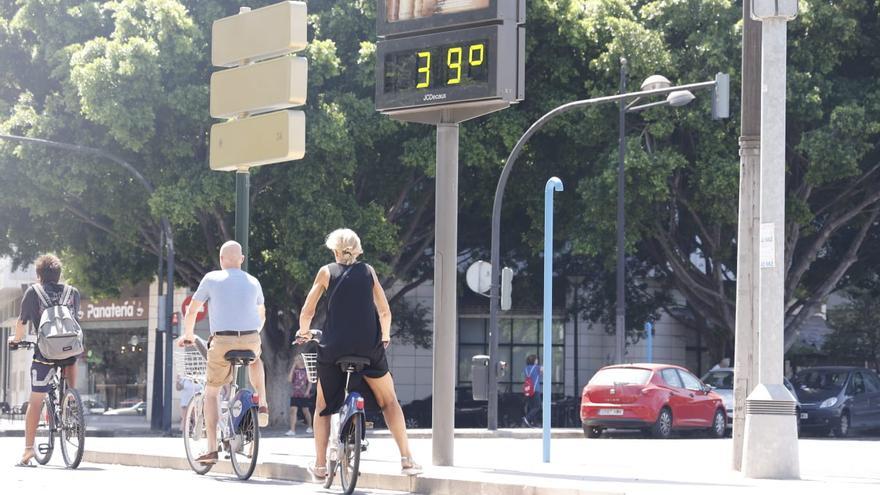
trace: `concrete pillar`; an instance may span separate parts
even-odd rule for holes
[[[752,14],[762,21],[761,174],[761,223],[759,233],[760,280],[759,285],[759,384],[747,398],[743,463],[743,473],[750,478],[799,479],[799,463],[795,400],[783,384],[784,334],[784,308],[785,180],[786,42],[786,23],[797,14],[797,0],[754,0]]]

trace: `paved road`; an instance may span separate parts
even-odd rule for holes
[[[411,444],[417,459],[426,464],[426,472],[419,480],[461,480],[492,485],[476,489],[472,485],[455,491],[442,491],[443,484],[419,491],[426,493],[440,487],[442,493],[477,495],[484,493],[528,494],[521,485],[547,486],[554,493],[624,493],[628,495],[722,495],[795,493],[799,495],[877,495],[880,491],[880,440],[875,438],[857,440],[805,439],[800,442],[801,481],[746,480],[730,469],[731,440],[690,439],[686,438],[663,441],[623,437],[594,440],[575,438],[553,440],[552,464],[540,463],[541,439],[487,438],[457,438],[455,445],[456,467],[430,467],[431,445],[430,439],[412,439]],[[43,487],[60,488],[72,480],[84,481],[89,488],[81,490],[78,483],[73,493],[109,493],[114,486],[114,495],[144,492],[142,488],[149,485],[151,495],[157,495],[152,483],[160,487],[208,489],[241,487],[226,475],[197,476],[186,470],[127,468],[111,464],[85,465],[83,473],[70,473],[57,469],[24,469],[11,467],[21,448],[21,438],[0,439],[0,483],[11,479],[11,486],[22,488],[32,481]],[[88,438],[87,445],[92,456],[101,452],[145,456],[145,460],[176,457],[182,464],[183,449],[179,438]],[[311,438],[267,438],[261,444],[261,463],[281,466],[281,479],[298,479],[286,476],[313,461],[313,443]],[[399,472],[396,449],[390,439],[373,437],[362,461],[362,472],[384,482]],[[272,480],[263,482],[268,487],[292,490],[296,493],[328,493],[314,486]],[[401,485],[376,484],[368,485],[404,491]],[[376,490],[362,493],[390,493]]]
[[[80,494],[97,495],[101,494],[132,495],[144,493],[157,494],[189,494],[193,495],[229,493],[246,488],[259,487],[259,494],[318,494],[339,493],[325,490],[317,484],[259,479],[249,480],[246,484],[228,476],[211,474],[199,476],[191,472],[167,469],[155,469],[84,463],[76,471],[65,469],[59,451],[47,465],[34,468],[21,468],[13,466],[21,448],[21,439],[2,438],[0,442],[0,483],[4,494],[24,494],[28,493],[51,494]],[[399,492],[372,490],[358,490],[360,494],[395,495]]]

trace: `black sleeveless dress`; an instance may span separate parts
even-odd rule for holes
[[[327,318],[318,352],[318,376],[327,406],[320,414],[326,416],[335,413],[342,405],[344,400],[345,374],[335,363],[342,356],[359,356],[371,359],[369,364],[359,376],[352,375],[350,390],[357,390],[364,395],[370,395],[365,384],[361,383],[360,376],[379,378],[389,372],[381,335],[378,313],[373,300],[373,278],[371,268],[367,264],[359,262],[352,265],[331,264],[327,266],[331,276],[326,293],[328,297]]]

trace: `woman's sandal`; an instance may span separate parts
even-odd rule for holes
[[[312,476],[315,481],[319,482],[324,481],[328,475],[327,466],[318,466],[313,463],[308,465],[308,471]]]
[[[422,466],[414,462],[412,457],[401,456],[401,471],[403,475],[412,476],[418,475],[422,473]]]
[[[25,447],[25,451],[21,458],[16,465],[18,467],[35,467],[37,466],[30,461],[35,458],[35,453],[33,447],[32,446],[28,447]]]

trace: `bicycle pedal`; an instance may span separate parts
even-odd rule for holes
[[[37,449],[40,453],[40,454],[44,455],[49,452],[49,445],[47,444],[40,444]]]

